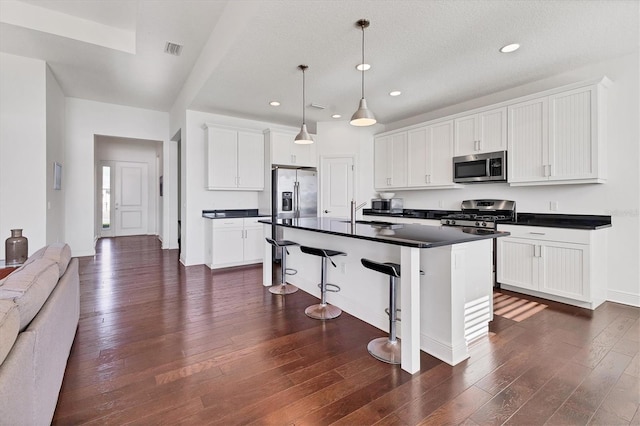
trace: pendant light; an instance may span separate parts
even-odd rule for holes
[[[299,144],[311,144],[314,142],[307,130],[306,124],[305,105],[305,70],[309,67],[306,65],[299,65],[298,68],[302,70],[303,80],[303,91],[302,114],[303,118],[302,122],[301,131],[297,134],[295,138],[294,143]]]
[[[373,113],[368,108],[364,93],[364,65],[361,72],[362,74],[362,95],[358,109],[353,115],[351,119],[350,124],[354,126],[369,126],[375,124],[377,121]],[[357,26],[361,27],[362,31],[362,64],[365,64],[364,53],[365,48],[364,43],[365,40],[364,33],[365,28],[369,27],[370,23],[367,19],[362,19],[356,22]]]

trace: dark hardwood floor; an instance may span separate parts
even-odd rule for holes
[[[303,310],[317,299],[301,291],[284,297],[270,294],[261,284],[261,266],[211,271],[204,266],[183,267],[178,261],[177,250],[163,251],[155,237],[123,237],[98,240],[96,256],[80,258],[81,316],[54,419],[54,424],[170,424],[377,425],[452,424],[478,425],[499,424],[527,425],[546,424],[640,425],[640,309],[608,302],[593,312],[538,299],[548,307],[519,322],[498,315],[491,324],[491,335],[472,344],[471,358],[454,368],[422,352],[420,372],[413,375],[372,358],[365,349],[369,340],[386,334],[347,314],[326,323],[305,317]]]

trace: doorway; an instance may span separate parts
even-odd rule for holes
[[[350,203],[354,196],[354,166],[355,160],[353,156],[321,157],[321,169],[322,201],[321,216],[328,217],[337,217],[344,218],[350,216]]]
[[[101,161],[99,174],[100,178],[99,186],[100,220],[100,237],[111,237],[135,235],[143,235],[148,233],[147,219],[149,214],[148,198],[148,167],[147,163],[114,161]]]

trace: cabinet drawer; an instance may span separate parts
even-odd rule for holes
[[[589,233],[593,231],[558,228],[553,228],[529,226],[498,225],[498,230],[510,232],[512,237],[523,238],[535,240],[539,240],[565,242],[579,244],[590,244],[591,235]]]
[[[230,218],[228,219],[217,219],[213,220],[213,229],[228,228],[243,228],[244,222],[244,218]]]
[[[261,227],[265,224],[260,223],[259,220],[261,220],[266,219],[263,217],[253,217],[249,218],[244,218],[244,226],[245,228],[250,227]]]

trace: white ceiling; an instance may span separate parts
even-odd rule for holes
[[[333,0],[231,0],[0,0],[0,51],[46,60],[67,96],[165,111],[170,109],[197,61],[209,64],[207,74],[193,80],[204,82],[191,103],[192,109],[297,126],[301,122],[302,80],[298,65],[306,63],[307,102],[326,106],[325,111],[307,107],[307,121],[313,131],[316,122],[331,120],[330,115],[337,112],[347,120],[356,109],[360,95],[360,73],[354,69],[361,59],[361,30],[354,25],[359,18],[368,18],[372,24],[366,31],[366,60],[373,68],[366,72],[366,98],[372,111],[383,124],[423,113],[537,80],[587,64],[639,51],[640,2],[636,0]],[[16,3],[75,18],[100,23],[124,34],[135,32],[135,54],[74,39],[12,20]],[[166,40],[185,45],[179,58],[163,53]],[[509,55],[497,52],[500,47],[513,41],[522,44],[521,50]],[[228,9],[240,7],[241,13],[235,22]],[[389,97],[390,90],[402,90],[402,96]],[[270,100],[281,101],[281,107],[268,106]],[[56,22],[58,14],[46,22]],[[211,36],[209,48],[202,50]],[[216,54],[215,62],[206,56]]]

